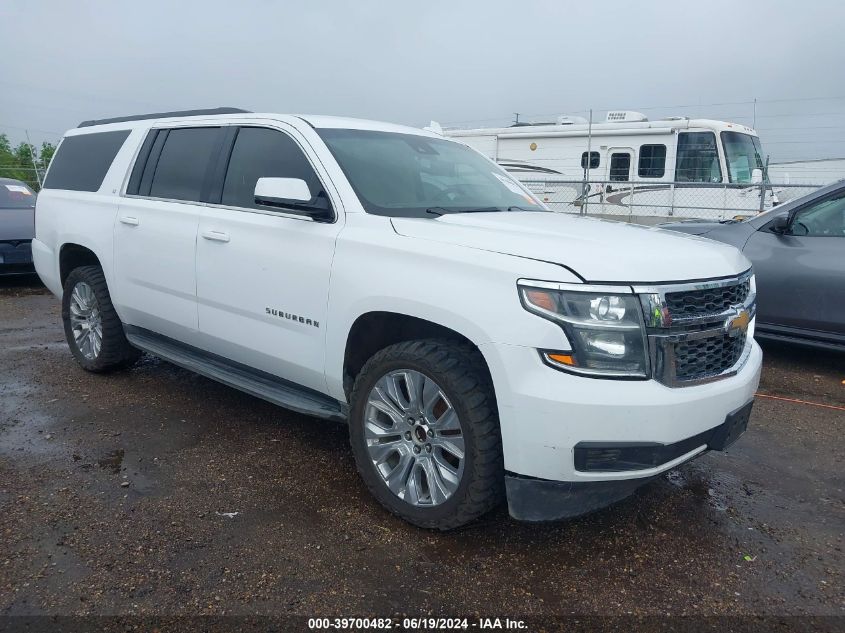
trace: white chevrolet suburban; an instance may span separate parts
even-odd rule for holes
[[[51,165],[36,207],[35,267],[43,281],[61,300],[65,332],[71,351],[84,370],[105,372],[129,366],[144,351],[297,412],[347,422],[357,468],[370,491],[388,510],[419,526],[449,530],[481,516],[505,495],[512,517],[532,521],[568,518],[608,505],[661,473],[707,451],[724,449],[745,431],[761,368],[761,352],[754,340],[755,282],[749,262],[736,248],[666,231],[553,213],[497,165],[469,147],[429,131],[346,118],[260,114],[227,108],[84,122],[66,134]]]

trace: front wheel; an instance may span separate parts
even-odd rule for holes
[[[356,379],[352,394],[350,437],[358,469],[372,494],[391,512],[418,526],[446,530],[465,524],[487,512],[501,499],[503,471],[501,441],[494,391],[478,350],[448,341],[422,340],[401,343],[382,349],[367,362]]]

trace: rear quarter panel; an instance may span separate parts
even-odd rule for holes
[[[98,191],[90,192],[43,188],[38,197],[35,212],[35,241],[32,246],[36,270],[44,283],[57,296],[61,297],[60,256],[62,247],[68,244],[76,244],[89,249],[98,257],[108,284],[112,286],[113,263],[114,223],[120,200],[120,194],[130,166],[147,129],[139,128],[132,131],[117,154]],[[126,126],[115,125],[98,127],[97,131],[125,130]],[[115,305],[119,315],[121,306]],[[68,134],[80,132],[75,129]],[[61,144],[56,152],[61,152]]]

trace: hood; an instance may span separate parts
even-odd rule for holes
[[[703,235],[712,231],[720,226],[720,222],[693,220],[687,221],[671,222],[658,225],[660,228],[692,235]]]
[[[493,213],[468,213],[443,215],[436,219],[392,218],[392,224],[399,235],[556,263],[570,269],[588,282],[616,282],[651,283],[694,280],[730,276],[747,270],[751,264],[736,248],[700,238],[657,228],[548,212],[497,212]]]

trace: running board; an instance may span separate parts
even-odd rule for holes
[[[246,366],[138,327],[126,325],[124,329],[127,339],[133,346],[188,370],[290,410],[307,415],[342,422],[346,421],[347,405],[328,396],[258,370]]]

